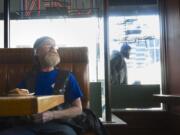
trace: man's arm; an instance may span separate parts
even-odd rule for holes
[[[53,119],[57,119],[68,118],[72,118],[82,113],[82,108],[81,99],[80,98],[76,99],[76,100],[72,102],[72,107],[68,108],[69,109],[60,110],[52,111],[53,115]]]
[[[67,94],[66,92],[67,96],[66,94],[67,98],[67,100],[72,101],[70,104],[71,104],[71,107],[60,110],[54,110],[45,112],[40,114],[36,114],[33,116],[35,116],[34,118],[35,122],[45,122],[55,119],[61,119],[72,118],[82,113],[82,108],[81,97],[83,96],[79,86],[75,78],[71,73],[69,77],[69,82],[66,88]]]
[[[61,119],[72,118],[76,116],[81,114],[82,112],[82,105],[81,100],[82,99],[78,98],[72,102],[72,107],[62,110],[49,111],[42,113],[41,117],[38,121],[38,118],[36,118],[37,121],[35,122],[42,121],[43,123],[45,122],[56,119]]]

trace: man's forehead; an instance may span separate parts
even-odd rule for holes
[[[51,47],[55,47],[55,44],[50,44],[46,43],[44,44],[40,47],[38,48],[42,48]]]
[[[38,39],[37,39],[34,45],[34,48],[37,49],[44,46],[55,46],[55,40],[49,37],[42,37]]]

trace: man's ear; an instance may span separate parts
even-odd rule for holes
[[[34,56],[37,56],[37,49],[34,49]]]
[[[57,52],[59,57],[59,61],[58,66],[61,62],[61,59],[60,54],[61,53]]]
[[[39,54],[38,49],[34,49],[34,56],[38,56],[39,55],[38,52]]]

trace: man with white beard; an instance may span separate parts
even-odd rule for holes
[[[63,91],[65,96],[65,103],[56,108],[39,114],[35,114],[30,117],[33,122],[30,124],[26,124],[19,126],[17,125],[10,129],[0,132],[0,135],[77,135],[74,129],[70,126],[66,124],[57,121],[74,118],[82,113],[82,106],[81,102],[82,92],[74,75],[70,72],[66,72],[66,77],[68,81],[64,87],[65,91]],[[60,89],[56,90],[56,84],[58,81],[58,77],[62,75],[64,76],[64,72],[60,69],[54,68],[60,61],[60,57],[57,51],[56,47],[55,40],[50,37],[44,36],[46,37],[41,37],[35,41],[34,46],[34,55],[36,59],[36,64],[34,69],[33,67],[33,72],[26,77],[23,81],[18,84],[18,88],[28,89],[30,92],[34,92],[36,96],[50,95],[57,94],[62,94]]]

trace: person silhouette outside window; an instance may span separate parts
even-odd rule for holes
[[[121,48],[119,53],[119,51],[114,51],[111,57],[110,62],[110,66],[111,80],[111,84],[114,85],[120,85],[125,84],[126,86],[127,82],[127,67],[126,63],[125,58],[128,59],[129,59],[130,52],[131,48],[127,43],[124,43]]]

